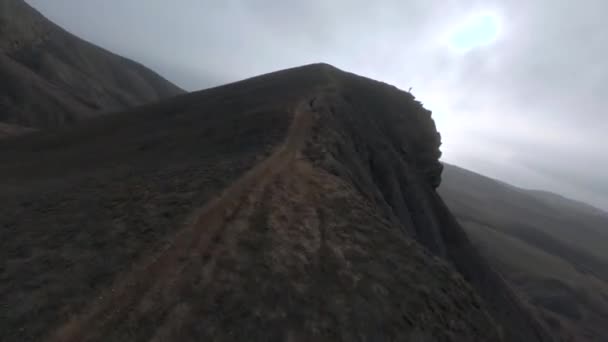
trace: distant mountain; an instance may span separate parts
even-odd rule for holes
[[[521,189],[458,167],[445,164],[442,183],[439,192],[474,242],[514,288],[526,298],[557,335],[569,341],[605,341],[608,334],[608,215],[599,209],[549,192]]]
[[[540,199],[545,202],[550,204],[558,208],[569,208],[564,214],[581,214],[587,216],[591,216],[608,217],[608,213],[605,211],[589,204],[583,202],[570,199],[558,194],[545,191],[524,189],[523,191]]]
[[[0,0],[0,122],[28,127],[43,128],[55,127],[108,112],[155,101],[184,92],[152,71],[137,63],[114,54],[72,35],[48,20],[22,0]]]
[[[440,139],[430,114],[413,96],[394,87],[342,71],[323,63],[269,74],[182,96],[50,132],[40,132],[1,142],[0,191],[0,259],[7,260],[0,277],[1,339],[5,341],[400,341],[551,341],[537,320],[472,245],[436,192],[443,166],[438,162]]]

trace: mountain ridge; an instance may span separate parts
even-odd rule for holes
[[[56,340],[117,340],[135,336],[142,339],[187,340],[205,339],[314,340],[354,339],[359,336],[376,339],[479,341],[550,341],[543,328],[480,257],[435,191],[443,166],[438,162],[440,139],[430,114],[412,95],[388,85],[339,70],[323,63],[273,73],[142,107],[128,113],[105,116],[54,132],[42,132],[0,143],[7,162],[0,169],[0,180],[14,184],[11,195],[0,196],[3,217],[0,248],[11,263],[4,275],[16,279],[3,293],[15,294],[4,299],[16,300],[24,290],[30,298],[53,294],[35,320],[24,321],[39,304],[32,302],[8,317],[3,339],[20,341],[54,336]],[[264,167],[294,136],[299,143],[282,166]],[[164,265],[139,282],[140,261],[150,257]],[[301,117],[312,120],[309,130],[288,130]],[[170,242],[182,235],[188,246],[171,253]],[[240,181],[261,165],[266,178]],[[213,206],[225,197],[229,207]],[[59,244],[65,252],[60,258],[54,251]],[[19,286],[44,283],[45,287]],[[8,233],[19,229],[19,238]],[[243,191],[230,190],[248,184]],[[83,221],[81,214],[96,220]]]

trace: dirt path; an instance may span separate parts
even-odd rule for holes
[[[315,98],[302,102],[293,109],[293,118],[285,142],[279,146],[273,154],[246,173],[218,197],[202,207],[193,222],[177,234],[172,243],[159,254],[142,260],[127,274],[117,279],[112,287],[96,299],[84,313],[74,317],[57,329],[50,337],[49,341],[76,342],[91,340],[99,333],[111,329],[134,310],[153,312],[171,299],[180,288],[179,284],[185,281],[182,271],[187,267],[186,260],[199,256],[199,267],[213,268],[212,257],[217,246],[221,243],[226,225],[236,215],[246,199],[256,189],[262,189],[276,176],[296,160],[305,144],[314,119],[311,106]],[[152,307],[146,310],[145,306]]]

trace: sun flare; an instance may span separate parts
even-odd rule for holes
[[[500,18],[495,14],[485,12],[487,13],[479,13],[471,16],[451,30],[448,35],[448,43],[450,47],[458,51],[465,52],[481,46],[486,46],[496,41],[500,34]]]

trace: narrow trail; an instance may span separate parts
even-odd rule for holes
[[[154,315],[157,308],[164,304],[171,305],[172,298],[179,289],[181,284],[189,280],[184,279],[185,268],[190,266],[188,260],[198,260],[196,266],[205,268],[208,278],[212,273],[213,263],[212,256],[224,237],[225,226],[236,216],[249,195],[261,192],[273,178],[282,172],[297,159],[306,142],[314,120],[312,107],[316,98],[311,98],[298,104],[293,110],[293,118],[285,140],[272,154],[243,175],[218,197],[212,200],[200,209],[193,223],[178,232],[171,244],[157,255],[148,257],[139,262],[125,275],[118,277],[113,285],[86,308],[83,313],[70,319],[51,334],[48,341],[75,342],[86,341],[95,338],[96,333],[111,329],[134,310],[149,312]]]

